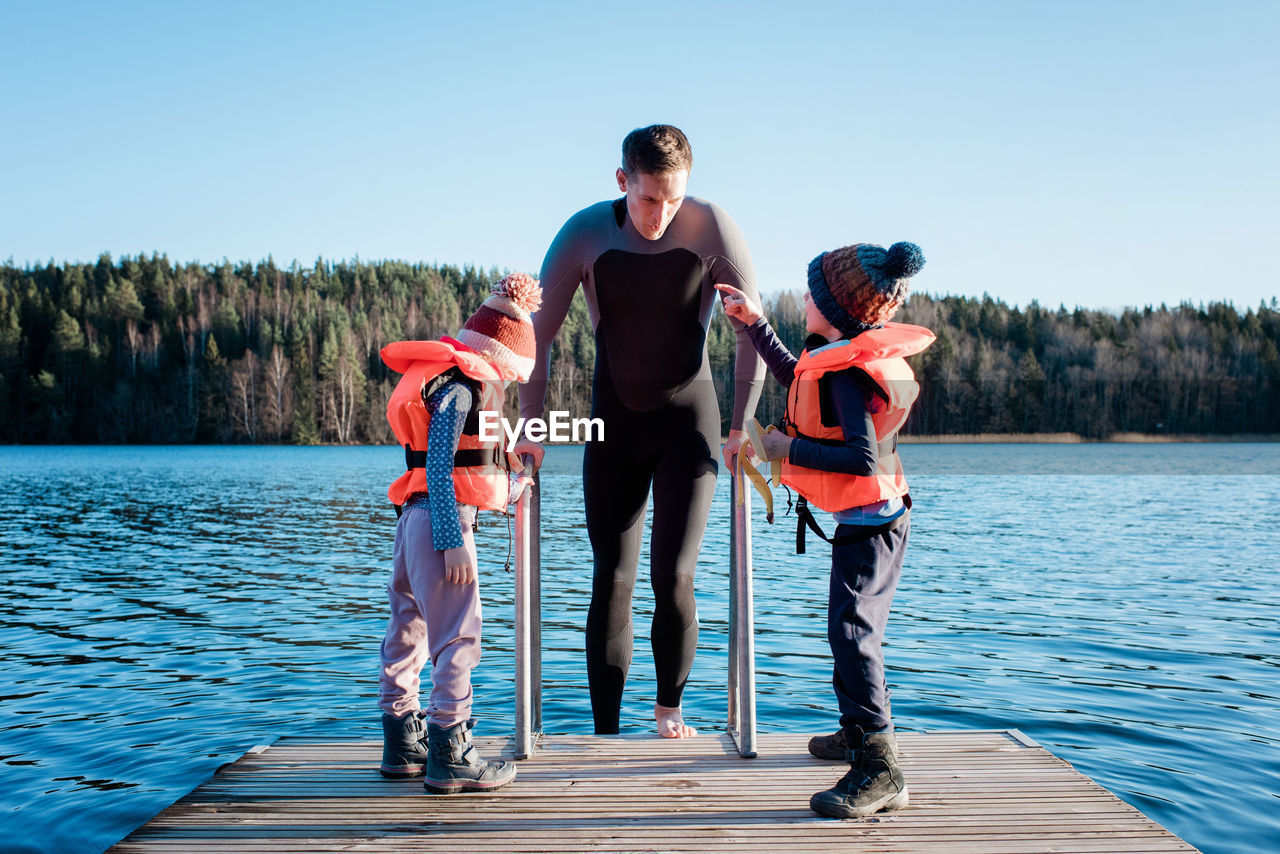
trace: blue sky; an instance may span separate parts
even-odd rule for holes
[[[94,3],[5,1],[0,7],[0,101],[6,113],[0,140],[0,256],[20,264],[163,252],[173,260],[390,258],[537,270],[547,245],[570,213],[616,193],[613,172],[626,131],[653,122],[677,123],[690,136],[696,157],[688,191],[728,209],[748,238],[763,291],[802,287],[806,262],[819,251],[854,242],[916,241],[930,261],[914,283],[918,290],[1092,307],[1229,300],[1244,308],[1279,295],[1280,151],[1280,2],[1141,2],[665,3]]]

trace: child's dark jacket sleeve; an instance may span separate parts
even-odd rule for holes
[[[762,317],[746,329],[752,344],[765,363],[776,380],[785,387],[789,387],[794,378],[794,369],[797,359],[780,340],[766,319]]]
[[[831,396],[838,422],[845,436],[844,446],[824,445],[798,438],[792,440],[789,455],[790,462],[806,468],[862,476],[874,475],[878,463],[877,442],[867,398],[853,371],[848,370],[825,375],[824,380],[830,383]]]

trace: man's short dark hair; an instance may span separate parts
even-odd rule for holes
[[[622,144],[622,168],[627,175],[634,175],[640,173],[658,176],[684,170],[692,170],[692,152],[688,139],[680,129],[670,125],[658,124],[634,130],[627,135]]]

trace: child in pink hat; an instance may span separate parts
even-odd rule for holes
[[[480,412],[500,412],[507,383],[527,381],[535,359],[531,314],[540,305],[541,288],[530,275],[515,272],[498,282],[483,305],[468,319],[456,338],[395,342],[382,350],[383,362],[403,375],[388,404],[387,417],[406,454],[406,471],[392,483],[387,494],[400,513],[395,538],[392,578],[388,585],[390,615],[382,644],[379,698],[384,734],[381,774],[394,778],[423,776],[426,791],[443,795],[465,790],[493,790],[509,784],[517,773],[513,762],[481,760],[471,742],[472,672],[481,654],[481,609],[472,532],[478,509],[503,511],[523,483],[512,489],[500,441],[483,441],[479,429]],[[419,700],[420,672],[429,660],[432,666],[430,695],[425,710]]]

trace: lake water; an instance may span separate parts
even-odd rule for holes
[[[380,737],[375,684],[394,520],[384,492],[404,459],[397,448],[7,447],[0,451],[0,847],[14,851],[96,851],[106,848],[251,746],[285,735]],[[1280,444],[1230,445],[909,445],[902,448],[916,501],[909,552],[886,648],[897,725],[904,729],[1018,728],[1205,852],[1253,852],[1280,848]],[[795,556],[792,517],[767,527],[760,513],[754,521],[760,731],[829,731],[835,723],[824,618],[828,551]],[[581,647],[591,565],[582,519],[579,448],[554,448],[543,477],[544,723],[549,732],[590,731]],[[727,629],[728,480],[723,475],[699,566],[700,649],[684,704],[691,723],[709,731],[724,726]],[[478,537],[486,612],[485,657],[474,677],[481,734],[503,734],[512,728],[512,577],[503,572],[508,530],[490,514]],[[641,635],[623,712],[635,732],[645,729],[653,697],[652,663]],[[637,630],[647,634],[651,592],[643,582],[637,589]]]

